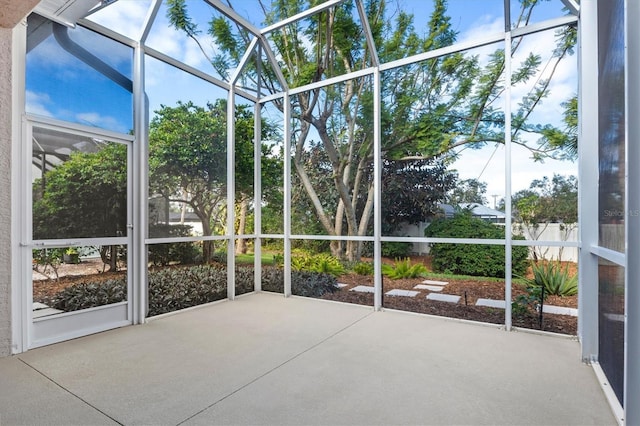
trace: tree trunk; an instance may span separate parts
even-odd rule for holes
[[[245,234],[246,219],[248,212],[248,200],[244,197],[241,198],[240,205],[239,220],[237,234],[241,235]],[[241,238],[236,241],[236,245],[235,254],[246,254],[247,250],[247,243],[246,239]]]
[[[214,241],[208,240],[210,241],[203,241],[202,249],[203,253],[203,263],[208,263],[212,260],[215,248],[214,245]],[[203,236],[207,236],[211,235],[211,227],[208,221],[201,219],[203,228]]]

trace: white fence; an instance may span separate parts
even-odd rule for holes
[[[523,235],[527,240],[546,241],[570,241],[574,242],[578,240],[578,229],[577,224],[566,224],[553,223],[540,225],[537,229],[522,229],[521,224],[513,224],[513,231],[514,235]],[[536,255],[540,258],[578,262],[578,247],[560,247],[536,246],[531,248],[530,253],[530,258],[534,257],[534,249]],[[424,230],[429,226],[429,222],[422,222],[417,225],[404,224],[396,234],[396,236],[409,237],[424,237]],[[429,254],[429,244],[417,242],[413,244],[412,252],[422,255]],[[495,226],[503,226],[499,224]]]

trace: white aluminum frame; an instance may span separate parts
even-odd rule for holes
[[[504,1],[505,31],[487,35],[481,38],[385,63],[380,63],[362,0],[330,0],[268,27],[257,28],[220,0],[203,0],[231,20],[245,28],[254,36],[230,82],[223,81],[147,46],[146,41],[161,4],[161,0],[153,0],[137,40],[133,40],[84,18],[79,22],[83,26],[132,47],[134,51],[134,123],[136,138],[133,148],[135,169],[134,182],[134,198],[141,201],[148,197],[148,169],[147,158],[149,111],[145,96],[144,73],[145,59],[147,55],[228,91],[227,130],[227,202],[230,207],[235,200],[234,185],[234,167],[235,151],[234,128],[235,96],[241,96],[255,103],[254,192],[254,204],[259,205],[262,195],[260,168],[261,153],[260,146],[261,109],[263,104],[278,99],[285,105],[283,113],[285,154],[291,151],[291,114],[290,97],[298,93],[322,88],[351,79],[371,75],[373,79],[374,103],[374,217],[374,234],[367,236],[292,235],[290,214],[284,216],[284,231],[282,235],[263,234],[261,213],[256,209],[254,235],[236,235],[233,227],[234,211],[228,207],[227,217],[228,229],[225,235],[201,237],[157,238],[150,239],[147,234],[148,222],[146,203],[137,203],[134,213],[133,254],[132,264],[137,288],[136,298],[140,301],[135,308],[135,322],[144,322],[146,309],[147,252],[145,245],[172,242],[227,241],[228,264],[231,271],[228,276],[228,299],[235,298],[233,250],[236,238],[255,238],[256,259],[255,290],[261,290],[260,258],[261,242],[264,238],[282,238],[284,242],[285,296],[291,295],[291,240],[309,240],[374,241],[375,294],[374,309],[382,309],[381,243],[388,241],[504,245],[506,273],[505,298],[511,300],[511,246],[551,246],[572,247],[581,246],[581,277],[583,279],[582,265],[589,265],[583,253],[593,252],[579,242],[511,240],[511,157],[510,122],[511,100],[509,95],[511,59],[510,55],[505,55],[506,92],[504,106],[506,120],[505,139],[506,234],[504,240],[433,238],[404,238],[381,235],[381,130],[380,126],[381,72],[450,54],[502,42],[506,50],[510,49],[512,38],[547,30],[578,22],[577,12],[578,5],[572,0],[562,0],[574,15],[565,16],[510,30],[509,0]],[[289,88],[267,39],[271,32],[348,1],[353,1],[365,33],[365,39],[371,55],[371,67],[295,88]],[[283,92],[263,96],[259,78],[256,96],[237,86],[237,81],[251,55],[256,55],[260,64],[264,54],[276,75]],[[291,212],[291,164],[285,160],[284,169],[284,211]],[[511,328],[510,304],[506,304],[505,323],[507,331]],[[587,9],[593,0],[582,0]],[[585,326],[585,320],[580,316],[581,331]]]
[[[22,193],[21,214],[22,220],[19,255],[20,268],[25,284],[22,297],[23,307],[24,349],[30,349],[94,333],[135,323],[135,316],[138,293],[134,290],[133,270],[127,270],[127,301],[77,311],[69,312],[33,319],[33,312],[31,308],[33,301],[31,271],[32,250],[40,248],[99,245],[127,245],[127,264],[133,264],[136,255],[133,243],[134,239],[134,197],[133,176],[134,146],[134,136],[32,115],[25,116],[21,157],[21,189]],[[32,155],[32,127],[56,130],[87,137],[100,137],[114,143],[124,144],[127,148],[127,235],[123,237],[103,237],[32,240],[32,167],[26,165]]]
[[[291,240],[374,241],[374,310],[382,310],[381,242],[405,242],[503,245],[505,249],[505,300],[511,299],[511,253],[514,246],[579,247],[579,304],[578,333],[584,362],[598,362],[598,258],[605,259],[625,268],[626,314],[625,343],[625,411],[627,423],[640,423],[640,406],[632,403],[640,398],[640,363],[628,361],[640,359],[640,337],[637,332],[640,321],[640,288],[630,284],[640,276],[640,263],[628,260],[640,257],[640,222],[626,217],[626,254],[598,246],[597,212],[598,158],[598,105],[597,0],[560,0],[573,14],[513,29],[510,25],[510,0],[504,0],[505,30],[473,40],[386,63],[380,63],[362,0],[330,0],[272,25],[262,28],[256,27],[220,0],[203,0],[228,18],[247,29],[254,37],[230,82],[223,81],[147,46],[146,41],[162,0],[153,0],[137,41],[85,19],[78,24],[134,48],[134,115],[135,141],[128,141],[133,185],[129,195],[133,213],[128,252],[133,271],[129,278],[129,302],[133,299],[131,318],[134,323],[144,323],[147,306],[147,244],[174,242],[228,241],[228,299],[235,298],[233,246],[236,238],[255,238],[255,291],[261,291],[260,255],[263,238],[284,239],[285,296],[291,296]],[[380,126],[381,72],[449,54],[498,43],[508,51],[514,38],[574,23],[579,25],[578,59],[579,124],[579,242],[516,240],[511,239],[511,109],[510,85],[511,56],[505,54],[505,192],[506,210],[505,239],[406,238],[381,235],[381,130]],[[292,120],[290,97],[298,93],[322,88],[351,79],[371,75],[373,80],[374,102],[374,233],[367,236],[292,235],[291,230],[291,163],[284,162],[284,234],[263,234],[261,209],[255,208],[255,232],[250,235],[235,235],[233,208],[228,208],[228,233],[219,236],[148,239],[148,206],[143,200],[148,199],[148,143],[149,105],[145,98],[144,72],[146,55],[186,72],[228,92],[227,131],[227,204],[232,207],[234,200],[234,163],[235,153],[234,126],[235,96],[241,96],[255,103],[254,204],[259,207],[262,196],[260,135],[262,104],[278,99],[284,103],[284,153],[290,153]],[[349,1],[354,2],[364,30],[371,57],[371,67],[295,88],[289,88],[267,39],[271,32]],[[27,211],[31,191],[28,182],[22,182],[24,156],[30,157],[30,144],[21,144],[23,138],[14,138],[12,157],[12,181],[12,199],[21,201],[12,203],[12,352],[18,353],[30,348],[28,327],[31,323],[28,293],[22,284],[31,276],[29,266],[19,262],[20,256],[33,242],[26,241],[30,224],[21,212]],[[640,84],[635,77],[640,73],[640,30],[633,24],[640,19],[640,5],[635,0],[626,0],[627,118],[640,114]],[[640,210],[640,171],[635,166],[640,160],[640,122],[627,119],[627,152],[626,202],[627,210]],[[237,86],[237,79],[252,54],[261,62],[265,55],[283,91],[263,96],[259,78],[256,95]],[[24,24],[14,29],[13,72],[15,81],[25,75],[25,55],[26,35]],[[14,84],[13,111],[24,111],[24,81]],[[14,117],[12,134],[25,136],[28,124]],[[510,306],[507,302],[505,312],[505,329],[512,329]],[[69,245],[68,240],[42,242],[43,246]],[[105,132],[90,127],[90,134]],[[85,239],[73,239],[73,243],[82,243]],[[48,120],[37,118],[39,124]]]
[[[625,43],[627,47],[625,58],[626,115],[625,126],[626,179],[625,204],[626,208],[625,233],[626,242],[625,246],[627,259],[625,270],[625,335],[624,395],[625,421],[628,425],[640,424],[640,361],[640,293],[638,282],[640,271],[640,218],[638,214],[640,210],[640,171],[638,167],[640,160],[640,121],[634,119],[640,116],[640,84],[637,79],[640,74],[640,30],[637,25],[640,15],[640,4],[634,0],[625,0]]]

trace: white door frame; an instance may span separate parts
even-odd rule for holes
[[[20,168],[20,192],[23,196],[19,198],[21,216],[19,259],[22,280],[21,291],[21,307],[13,306],[22,310],[24,349],[26,350],[123,326],[133,324],[133,308],[137,292],[133,289],[132,270],[134,266],[132,261],[133,253],[132,241],[133,207],[133,136],[41,117],[29,116],[24,121]],[[92,238],[77,238],[50,240],[32,240],[32,210],[33,206],[32,193],[32,127],[47,128],[81,136],[95,137],[113,142],[125,144],[127,148],[127,235],[120,237]],[[37,318],[33,318],[32,249],[49,248],[84,245],[127,245],[127,301],[98,307]]]

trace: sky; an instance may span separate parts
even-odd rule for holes
[[[27,112],[106,128],[128,134],[132,126],[132,101],[129,93],[65,52],[50,38],[37,47],[27,56]],[[152,58],[146,65],[146,85],[152,112],[162,105],[174,105],[179,100],[191,100],[200,106],[218,97],[225,97],[224,92]],[[449,10],[453,27],[458,33],[458,41],[465,41],[504,31],[502,16],[503,0],[449,0]],[[453,165],[462,179],[477,178],[488,183],[487,197],[490,205],[504,197],[505,146],[501,145],[478,150],[466,150]],[[148,39],[148,45],[164,53],[175,57],[205,72],[211,72],[211,67],[197,45],[168,27],[163,8],[159,13]],[[536,122],[558,124],[562,113],[561,103],[577,92],[577,65],[575,56],[560,64],[556,71],[549,90],[550,96],[543,101],[543,107],[532,117]],[[530,151],[514,145],[512,149],[512,192],[527,188],[532,180],[556,174],[577,174],[577,163],[547,160],[542,164],[532,162]],[[120,0],[98,12],[92,19],[135,39],[149,7],[150,0]],[[124,76],[131,78],[132,60],[130,48],[117,47],[115,42],[91,35],[87,30],[72,31],[71,37],[82,45],[98,49],[103,44],[108,44],[110,55],[105,61]],[[520,62],[529,51],[544,53],[553,47],[553,30],[526,37],[514,59],[514,65]],[[416,29],[424,26],[431,12],[430,3],[424,0],[398,0],[403,9],[414,14]],[[561,0],[551,0],[543,3],[533,16],[531,23],[563,15]],[[203,28],[211,15],[209,7],[198,1],[189,0],[188,5],[199,25]],[[256,14],[256,0],[241,0],[234,3],[237,11],[244,16],[263,16],[260,11]],[[514,106],[528,90],[525,86],[515,86],[512,91]],[[481,61],[496,48],[492,47],[475,49],[472,53],[480,55]],[[207,50],[213,44],[205,33],[199,37]],[[254,18],[259,27],[261,18]],[[512,19],[518,12],[513,9]]]

